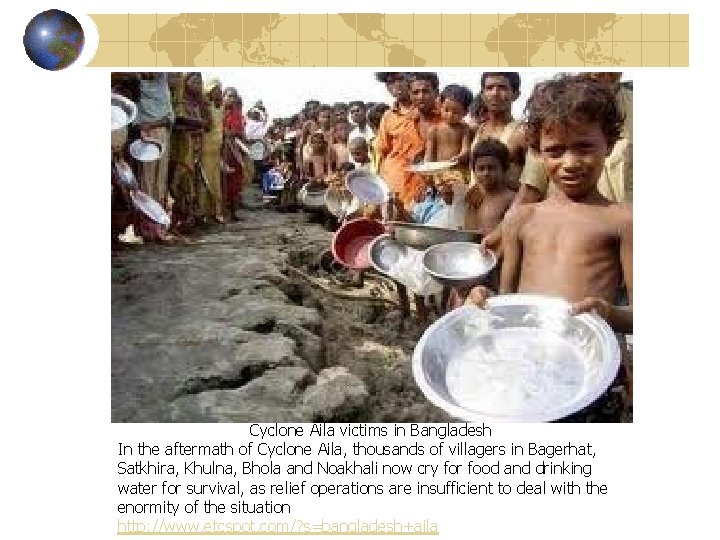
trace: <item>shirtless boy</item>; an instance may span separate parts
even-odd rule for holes
[[[348,147],[349,154],[351,159],[351,162],[356,168],[361,169],[370,170],[371,166],[368,142],[362,137],[355,137],[350,140]]]
[[[344,163],[350,161],[350,155],[348,147],[348,138],[350,131],[350,124],[346,121],[344,122],[337,122],[333,128],[333,147],[338,164]]]
[[[440,96],[440,106],[441,122],[429,129],[425,157],[425,162],[442,161],[456,161],[456,166],[433,176],[433,182],[447,204],[452,204],[456,192],[462,196],[466,193],[465,185],[469,183],[470,177],[468,162],[472,136],[472,130],[464,120],[473,99],[472,93],[467,87],[452,84],[445,87]]]
[[[555,189],[545,201],[520,206],[510,215],[503,229],[504,259],[501,272],[500,293],[523,292],[561,297],[571,302],[573,314],[594,310],[618,332],[632,333],[633,274],[632,269],[632,249],[633,239],[632,208],[629,204],[611,203],[599,193],[597,187],[605,159],[619,136],[623,120],[612,92],[607,86],[580,76],[566,75],[537,87],[528,103],[526,123],[529,143],[537,152]],[[483,305],[490,291],[477,286],[468,297],[468,302]],[[630,305],[625,308],[614,304],[623,280],[626,286]]]
[[[510,154],[506,145],[496,139],[490,138],[481,141],[474,147],[471,158],[471,165],[480,190],[482,194],[482,199],[478,209],[468,209],[465,221],[465,230],[479,230],[484,236],[495,229],[502,221],[516,194],[506,186],[505,180],[510,164]]]
[[[304,171],[307,177],[312,181],[318,182],[323,181],[330,174],[336,170],[336,164],[332,148],[328,143],[322,131],[318,130],[310,136],[308,147],[308,154],[304,162]]]
[[[468,162],[471,139],[471,129],[463,120],[473,99],[472,93],[467,87],[452,84],[445,87],[440,95],[441,103],[440,109],[442,120],[439,124],[429,128],[425,156],[425,162],[446,161],[454,161],[463,166]]]

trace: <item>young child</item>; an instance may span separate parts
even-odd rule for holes
[[[444,161],[456,161],[456,166],[451,169],[435,175],[434,182],[446,193],[445,202],[451,205],[455,192],[464,194],[464,185],[468,183],[470,178],[468,163],[470,149],[472,130],[464,120],[473,99],[472,93],[467,87],[452,84],[445,87],[440,95],[441,105],[440,109],[442,119],[441,123],[430,128],[426,145],[425,162]],[[454,187],[450,191],[444,184],[449,184]]]
[[[442,120],[439,124],[429,128],[425,154],[425,162],[446,161],[454,161],[461,165],[467,165],[469,155],[471,139],[471,129],[463,119],[467,114],[473,99],[472,93],[467,87],[452,84],[445,87],[440,95],[441,105],[440,109]]]
[[[317,120],[312,123],[312,130],[306,137],[302,152],[304,162],[308,161],[312,154],[311,143],[310,139],[318,131],[322,133],[327,144],[330,146],[334,143],[334,132],[333,128],[334,124],[333,109],[327,105],[322,105],[317,108]]]
[[[278,208],[281,211],[295,211],[298,206],[297,196],[299,191],[302,186],[302,183],[293,158],[295,156],[291,156],[284,160],[279,167],[279,171],[284,179],[283,189],[280,198]]]
[[[583,76],[565,75],[536,87],[527,105],[525,121],[530,145],[538,153],[553,187],[547,199],[539,203],[521,205],[509,215],[503,227],[503,259],[499,293],[523,292],[560,297],[572,302],[572,314],[595,310],[617,332],[632,333],[633,271],[633,222],[631,205],[610,202],[598,192],[597,184],[606,158],[619,136],[623,121],[611,87]],[[469,295],[468,302],[483,305],[490,291],[478,286]],[[623,280],[627,290],[629,306],[615,305]]]
[[[350,126],[347,121],[345,122],[339,122],[334,125],[333,130],[333,138],[334,136],[333,148],[335,155],[337,164],[347,163],[350,159],[350,154],[348,148],[348,138],[350,130]]]
[[[390,108],[387,104],[381,103],[373,106],[368,109],[367,118],[368,125],[372,130],[373,134],[368,143],[368,147],[370,159],[371,167],[375,173],[379,173],[379,154],[377,146],[377,134],[381,120],[384,114]]]
[[[497,139],[489,138],[481,141],[474,147],[471,157],[471,166],[478,184],[473,188],[479,190],[481,194],[481,203],[477,209],[468,208],[465,218],[465,230],[479,230],[484,236],[492,231],[501,223],[513,200],[515,193],[507,187],[505,180],[510,164],[510,154],[506,145]]]
[[[304,171],[306,176],[312,181],[324,181],[325,178],[336,169],[335,161],[332,150],[325,137],[324,133],[320,129],[310,136],[309,143],[309,154],[304,163]]]
[[[349,116],[348,112],[349,108],[347,104],[339,102],[333,105],[333,117],[335,123],[347,123],[349,120]]]
[[[351,163],[358,169],[367,170],[371,170],[371,164],[368,144],[365,138],[360,136],[351,139],[349,142],[348,149]]]

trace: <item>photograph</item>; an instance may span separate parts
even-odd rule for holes
[[[634,72],[553,70],[493,71],[465,68],[396,72],[354,68],[277,69],[239,68],[223,71],[110,72],[111,126],[111,415],[112,423],[323,422],[557,422],[632,423],[632,360],[633,310],[632,124]]]

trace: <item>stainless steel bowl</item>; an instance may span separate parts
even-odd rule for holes
[[[497,256],[491,251],[481,251],[477,243],[465,242],[449,242],[430,247],[425,252],[423,259],[423,265],[426,271],[441,284],[450,287],[467,287],[481,283],[486,276],[493,270],[497,263]]]
[[[341,189],[327,189],[325,196],[325,204],[328,211],[333,215],[339,218],[342,218],[355,212],[360,208],[360,203],[358,199],[352,195],[352,193],[347,190]]]
[[[388,234],[383,234],[376,239],[370,247],[369,255],[371,264],[376,270],[389,276],[394,266],[402,259],[408,255],[409,249],[395,240]]]
[[[123,96],[118,94],[111,94],[111,131],[120,130],[125,128],[134,121],[138,113],[137,106],[135,103]]]
[[[466,231],[413,223],[397,222],[390,222],[390,229],[394,238],[401,243],[409,247],[421,250],[424,250],[432,246],[449,242],[471,242],[480,243],[482,236],[478,231]]]
[[[381,205],[388,201],[390,192],[388,187],[384,180],[379,176],[369,171],[360,169],[347,172],[345,183],[348,190],[361,201],[368,204]]]
[[[317,211],[325,209],[325,195],[327,190],[324,185],[314,186],[310,184],[305,184],[298,193],[298,197],[304,208],[314,211]]]
[[[532,295],[517,294],[489,298],[487,309],[464,306],[449,313],[432,324],[420,339],[413,353],[413,372],[416,382],[428,400],[454,417],[470,422],[491,421],[541,422],[557,420],[581,410],[592,403],[612,384],[620,365],[620,348],[614,333],[603,319],[593,314],[570,316],[569,303],[558,299]]]
[[[163,155],[165,151],[165,146],[160,140],[149,138],[141,139],[136,140],[129,145],[128,149],[133,158],[139,161],[148,162],[158,161]]]

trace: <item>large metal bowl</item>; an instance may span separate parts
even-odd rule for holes
[[[400,222],[389,222],[391,233],[395,239],[406,246],[421,250],[424,250],[432,246],[449,242],[474,242],[479,244],[482,239],[482,235],[477,231],[467,231],[420,224]]]
[[[375,174],[366,170],[357,169],[347,172],[345,183],[348,190],[361,201],[368,204],[381,205],[388,201],[390,192],[388,186],[382,178]]]
[[[359,218],[346,222],[334,233],[331,244],[331,249],[335,260],[347,268],[355,270],[361,270],[371,267],[369,251],[371,245],[376,238],[384,233],[384,225],[378,221],[364,218]]]
[[[328,211],[333,215],[339,218],[342,218],[355,212],[360,208],[360,201],[349,191],[345,189],[334,189],[330,188],[326,190],[325,199],[325,204]]]
[[[391,235],[387,234],[383,234],[378,236],[370,247],[369,254],[370,263],[377,271],[392,277],[391,272],[398,262],[407,256],[410,249],[393,239]]]
[[[492,251],[482,251],[477,244],[469,242],[450,242],[429,247],[425,252],[422,261],[425,270],[441,284],[450,287],[467,287],[481,283],[486,276],[493,270],[497,263],[497,256]]]
[[[536,422],[554,421],[581,410],[595,401],[612,384],[620,365],[621,354],[617,339],[607,323],[595,314],[570,315],[569,304],[562,300],[540,296],[517,294],[489,298],[487,310],[468,305],[459,308],[438,319],[422,336],[413,353],[413,372],[415,380],[427,399],[454,417],[470,422],[493,421]]]

